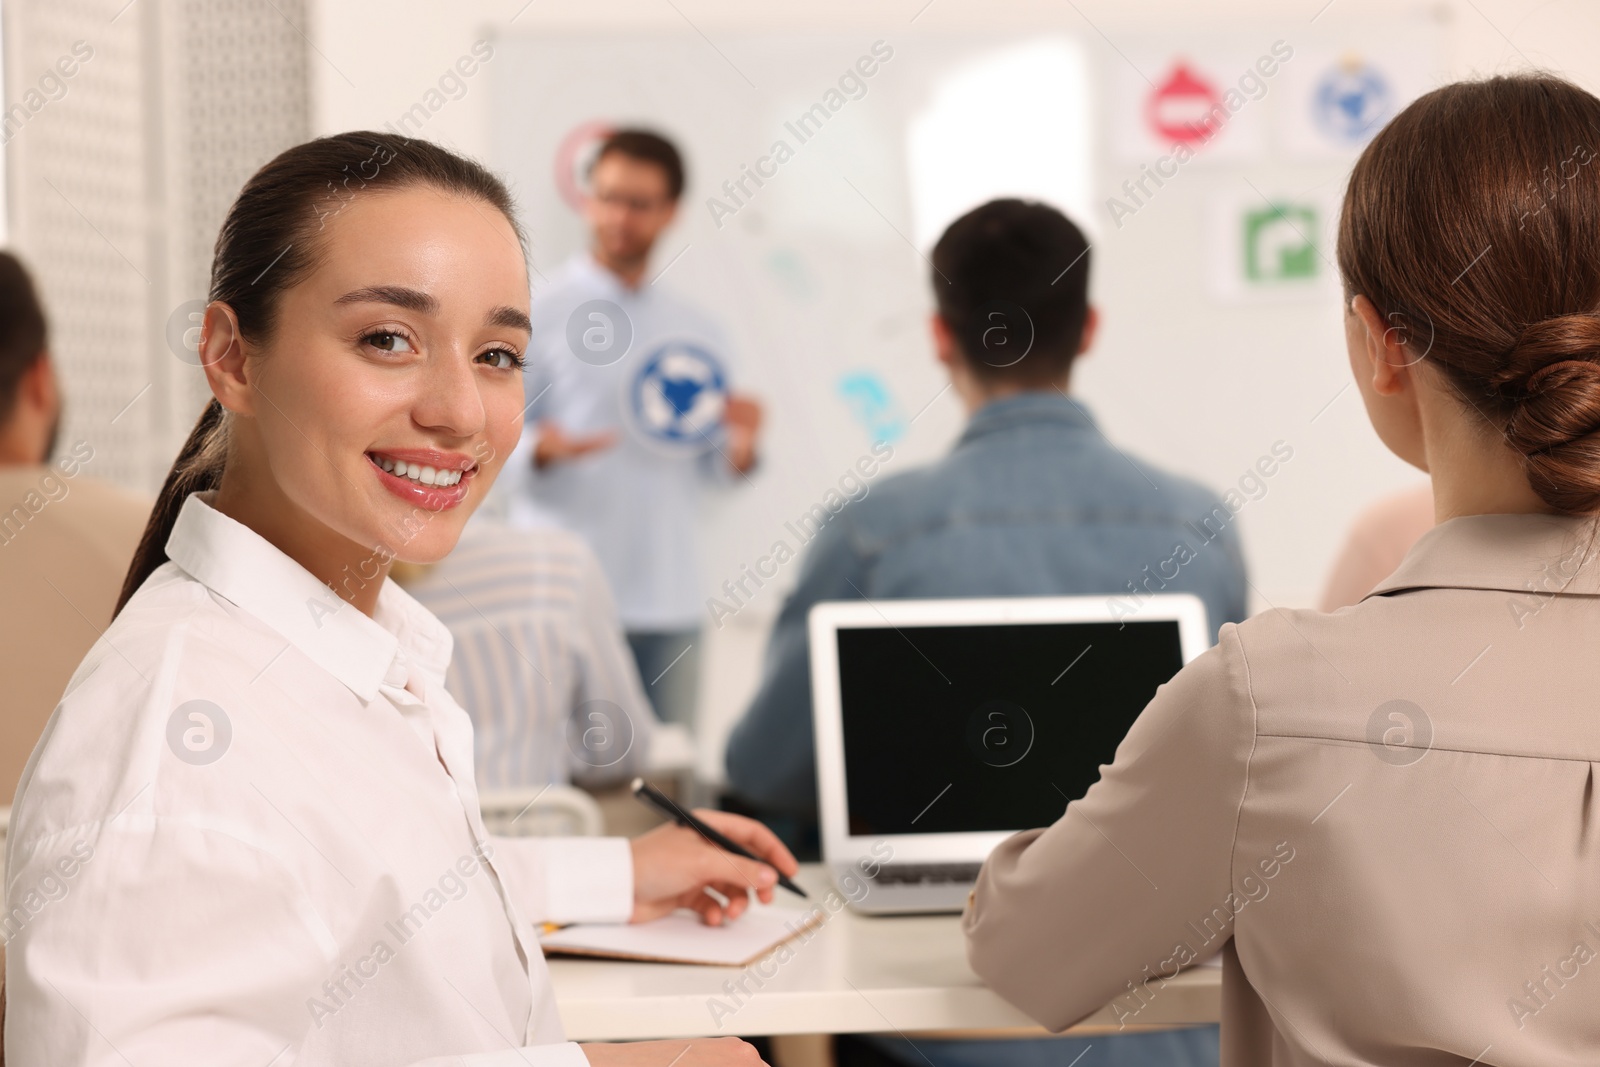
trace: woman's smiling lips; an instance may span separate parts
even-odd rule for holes
[[[423,449],[372,449],[366,455],[381,483],[390,491],[407,502],[430,511],[443,511],[457,506],[465,500],[478,467],[471,456],[462,453]]]

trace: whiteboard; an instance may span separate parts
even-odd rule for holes
[[[1074,372],[1073,387],[1119,447],[1225,492],[1281,441],[1296,455],[1238,517],[1252,574],[1254,608],[1312,604],[1349,519],[1370,499],[1422,477],[1388,454],[1368,427],[1346,360],[1331,237],[1345,177],[1359,147],[1316,143],[1306,103],[1330,66],[1377,39],[1411,60],[1397,104],[1439,82],[1437,26],[1426,20],[1388,20],[1383,26],[1327,19],[1294,36],[1297,55],[1240,118],[1243,144],[1189,168],[1118,228],[1105,207],[1144,157],[1121,126],[1140,113],[1136,94],[1182,51],[1225,78],[1269,49],[1278,32],[1269,25],[1125,41],[1121,53],[1063,35],[901,35],[887,42],[895,54],[803,145],[785,129],[873,47],[875,34],[763,35],[509,33],[496,38],[492,77],[490,163],[511,180],[531,236],[534,284],[585,242],[582,222],[560,189],[572,172],[562,141],[592,122],[656,126],[681,144],[691,172],[679,219],[659,249],[664,282],[717,315],[734,342],[745,386],[768,401],[764,462],[746,485],[707,500],[702,568],[708,598],[767,551],[789,522],[821,499],[880,436],[893,441],[884,476],[945,454],[966,418],[930,350],[927,253],[933,236],[961,205],[1005,194],[1047,196],[1075,218],[1094,242],[1092,293],[1103,323],[1096,345]],[[1219,283],[1218,270],[1234,270],[1232,215],[1284,197],[1313,204],[1319,245],[1318,279],[1258,298]],[[963,118],[947,97],[957,87],[1055,48],[1074,57],[1076,73],[1055,78],[1040,59],[1044,90],[1019,92],[1015,106]],[[975,160],[998,159],[1019,175],[1010,188],[991,169],[968,182],[929,183],[941,135]],[[729,215],[706,203],[787,137],[796,151]],[[774,613],[797,568],[790,564],[752,600],[753,613]],[[1038,131],[1037,159],[1017,150],[1028,122]]]
[[[690,176],[677,221],[662,239],[652,266],[664,284],[707,309],[730,334],[743,380],[768,406],[762,463],[746,484],[707,496],[702,566],[707,598],[765,554],[791,522],[827,497],[879,440],[889,442],[893,459],[876,464],[875,479],[932,459],[947,451],[965,419],[929,344],[928,249],[948,221],[995,194],[995,174],[1016,175],[1003,192],[1072,201],[1079,217],[1089,214],[1091,177],[1085,64],[1076,43],[1067,37],[884,40],[864,34],[704,40],[696,36],[506,35],[494,41],[491,164],[510,180],[531,239],[534,289],[587,239],[571,185],[600,126],[628,124],[658,128],[683,149]],[[1057,135],[1034,143],[973,109],[972,92],[1022,96],[1008,117],[1016,130],[1043,115]],[[940,165],[951,152],[973,155],[952,133],[984,124],[1000,141],[962,170]],[[757,614],[774,614],[798,567],[792,563],[749,604]],[[911,181],[910,155],[917,154],[932,181]],[[770,178],[726,191],[758,165]],[[800,119],[830,102],[841,105],[825,121]],[[793,151],[778,164],[772,150],[780,140]],[[847,93],[829,96],[853,70]]]

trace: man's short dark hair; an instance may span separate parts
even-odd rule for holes
[[[17,257],[8,252],[0,251],[0,424],[9,419],[14,411],[22,378],[44,352],[46,345],[46,326],[43,311],[30,275]]]
[[[1054,207],[1034,200],[1002,199],[987,202],[950,224],[932,253],[932,281],[939,314],[947,324],[970,368],[980,379],[1043,386],[1064,378],[1078,350],[1088,313],[1089,245],[1081,230]]]
[[[685,170],[681,155],[675,145],[665,137],[651,130],[636,128],[625,128],[614,131],[602,141],[594,159],[595,164],[611,153],[618,153],[633,159],[655,164],[663,169],[667,182],[669,198],[674,201],[679,200],[685,185]]]

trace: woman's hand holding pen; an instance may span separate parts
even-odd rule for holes
[[[693,908],[709,926],[738,917],[748,906],[750,888],[764,904],[772,900],[778,872],[793,877],[799,866],[792,854],[767,827],[757,821],[730,813],[698,808],[692,814],[766,862],[758,862],[722,850],[690,828],[667,823],[631,840],[634,875],[634,909],[631,922],[647,922],[681,907]],[[714,891],[729,901],[725,906],[707,890]]]

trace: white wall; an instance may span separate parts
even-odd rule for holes
[[[1372,498],[1422,477],[1386,453],[1365,422],[1344,358],[1338,298],[1263,306],[1219,306],[1206,289],[1203,218],[1223,179],[1200,167],[1117,230],[1103,213],[1091,222],[1096,248],[1093,296],[1103,315],[1103,333],[1073,386],[1094,408],[1110,438],[1140,455],[1224,489],[1280,439],[1293,445],[1295,457],[1240,515],[1258,608],[1312,604],[1350,517]],[[1201,7],[1186,0],[901,0],[864,6],[857,0],[786,0],[761,4],[719,0],[311,0],[313,127],[318,133],[382,125],[398,120],[474,42],[491,33],[665,33],[697,43],[706,66],[725,64],[717,49],[746,36],[778,33],[888,39],[913,52],[920,37],[1066,32],[1088,53],[1096,78],[1097,107],[1115,108],[1105,96],[1133,41],[1163,33],[1226,40],[1257,55],[1278,38],[1311,46],[1338,38],[1381,44],[1397,21],[1437,24],[1428,83],[1543,66],[1600,91],[1600,5],[1580,0],[1454,0],[1400,6],[1388,0],[1212,0]],[[752,607],[710,638],[702,703],[702,778],[718,780],[722,736],[755,682],[755,662],[782,590],[769,587]],[[720,578],[767,547],[762,509],[792,496],[815,499],[815,466],[772,463],[767,474],[792,482],[716,511],[705,571]],[[493,161],[490,78],[480,77],[429,119],[426,136]],[[963,422],[956,400],[946,392],[897,445],[897,457],[913,462],[945,451]],[[1292,191],[1341,190],[1344,168],[1272,166],[1260,179]],[[938,383],[927,346],[910,340],[895,349],[900,381]],[[790,448],[812,431],[777,392],[773,399],[772,445]],[[529,218],[534,259],[570,240],[567,220]],[[1103,123],[1095,169],[1102,199],[1128,174],[1111,156]],[[907,250],[903,269],[918,285],[926,267]],[[678,285],[713,284],[693,269],[674,279]],[[730,76],[728,92],[751,91]],[[819,87],[832,79],[831,69],[818,71]]]
[[[203,298],[217,229],[246,178],[278,152],[305,139],[309,125],[305,43],[292,20],[305,21],[303,0],[285,0],[270,7],[205,0],[92,0],[73,4],[4,3],[6,99],[13,107],[4,130],[8,239],[35,275],[50,319],[50,347],[66,399],[58,453],[83,455],[90,474],[153,496],[210,393],[196,359],[182,344],[197,302]]]
[[[1103,314],[1103,333],[1074,386],[1097,411],[1111,439],[1156,462],[1193,474],[1219,489],[1233,483],[1277,439],[1293,444],[1295,457],[1240,517],[1261,606],[1311,603],[1349,517],[1367,500],[1421,477],[1386,454],[1367,428],[1354,388],[1348,390],[1337,299],[1266,306],[1220,306],[1207,294],[1204,261],[1172,250],[1202,247],[1204,205],[1219,179],[1199,171],[1118,231],[1096,219],[1095,299]],[[721,0],[467,0],[314,0],[312,10],[314,128],[322,133],[397,120],[471,44],[489,32],[585,31],[671,34],[700,42],[705,65],[724,64],[715,44],[751,34],[786,32],[884,38],[914,46],[919,36],[1065,31],[1081,42],[1102,74],[1121,65],[1129,42],[1157,32],[1221,36],[1260,52],[1275,39],[1312,43],[1334,34],[1381,34],[1396,19],[1439,21],[1441,45],[1429,81],[1543,66],[1600,89],[1600,6],[1578,0],[1532,3],[1462,0],[1403,7],[1374,0],[1230,0],[1197,6],[1177,0],[1138,3],[905,0],[870,11],[848,0],[754,5]],[[425,135],[492,160],[489,79],[480,77],[430,119]],[[905,438],[906,456],[929,457],[946,448],[962,422],[954,397],[946,393]],[[1278,168],[1262,180],[1339,187],[1341,168]],[[718,575],[766,546],[716,542],[708,572]],[[1097,169],[1108,193],[1125,171],[1102,151]],[[540,253],[541,219],[530,219],[536,262]],[[906,269],[920,276],[924,268],[907,254]],[[730,76],[730,92],[751,92]],[[819,86],[834,72],[818,70]]]

